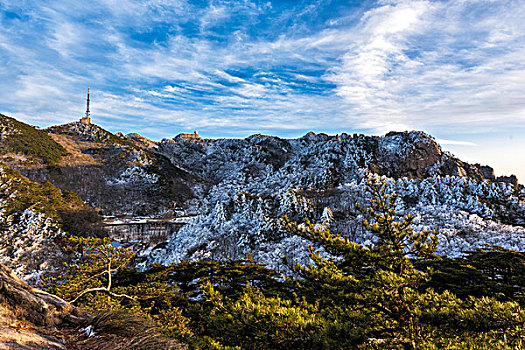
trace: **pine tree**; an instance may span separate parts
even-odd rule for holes
[[[515,303],[501,303],[493,299],[475,299],[461,300],[448,291],[438,293],[422,287],[430,278],[428,273],[414,268],[413,261],[423,261],[434,257],[437,241],[435,233],[428,231],[414,232],[411,226],[413,218],[410,214],[400,218],[396,210],[397,194],[388,195],[386,185],[371,177],[366,187],[371,196],[368,208],[359,208],[366,216],[362,224],[373,236],[373,244],[369,247],[350,241],[346,235],[331,233],[328,229],[316,226],[307,220],[302,226],[287,220],[287,230],[311,241],[324,250],[309,249],[313,264],[296,268],[302,278],[297,282],[297,291],[309,304],[318,306],[322,316],[326,320],[325,337],[346,348],[351,348],[359,345],[375,348],[396,348],[411,349],[432,347],[436,344],[471,344],[474,339],[490,340],[499,346],[509,348],[521,342],[522,331],[518,331],[525,318],[523,310]]]
[[[370,233],[372,243],[365,246],[348,239],[353,235],[332,233],[326,225],[316,225],[307,220],[302,225],[285,219],[287,230],[312,242],[318,249],[308,248],[312,262],[309,266],[296,266],[297,279],[280,278],[276,272],[258,264],[250,257],[244,260],[184,262],[166,267],[158,265],[143,273],[127,269],[134,253],[120,247],[114,247],[109,240],[72,238],[69,249],[78,253],[78,261],[69,265],[69,273],[52,289],[62,297],[92,308],[114,308],[132,310],[146,315],[163,326],[167,334],[186,340],[199,349],[442,349],[478,348],[481,343],[486,349],[514,349],[523,347],[525,312],[516,301],[501,301],[489,296],[473,297],[467,288],[462,299],[444,288],[436,291],[431,287],[432,270],[427,266],[444,266],[434,262],[447,260],[435,256],[437,241],[435,233],[430,231],[415,232],[411,226],[413,218],[409,215],[402,216],[397,211],[397,194],[390,194],[387,186],[373,178],[366,184],[370,197],[368,208],[358,208],[364,215],[363,226]],[[497,281],[491,290],[510,294],[501,300],[512,300],[521,295],[513,284],[522,284],[523,257],[522,253],[496,249],[472,252],[462,263],[469,262],[485,279]],[[451,289],[461,290],[450,282]]]
[[[83,301],[90,308],[97,309],[103,306],[109,306],[122,299],[135,300],[135,296],[129,295],[124,289],[113,286],[113,277],[115,273],[129,266],[136,253],[130,250],[114,246],[108,238],[85,237],[69,236],[67,240],[68,245],[64,247],[65,251],[73,252],[75,257],[71,263],[65,263],[65,269],[66,275],[55,278],[47,283],[53,285],[50,291],[74,304]]]
[[[129,268],[135,255],[132,250],[113,244],[109,238],[89,238],[69,236],[64,250],[73,253],[72,262],[65,264],[64,272],[62,276],[47,279],[48,290],[75,305],[84,307],[94,314],[98,314],[106,310],[120,311],[136,316],[154,321],[168,335],[186,341],[194,334],[189,327],[190,320],[182,315],[182,310],[174,305],[174,300],[180,295],[176,284],[166,280],[162,270],[143,273]]]

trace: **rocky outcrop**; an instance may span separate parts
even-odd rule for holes
[[[405,177],[413,179],[421,179],[430,175],[440,163],[443,159],[443,153],[441,149],[434,139],[421,132],[390,132],[378,140],[378,148],[374,151],[375,161],[371,162],[370,166],[370,170],[378,174],[396,178]]]
[[[74,350],[113,349],[118,350],[129,349],[146,350],[187,349],[187,346],[167,337],[149,320],[124,312],[105,312],[94,317],[86,312],[53,295],[31,287],[18,278],[11,270],[0,263],[0,349],[19,350]]]
[[[519,185],[517,177],[515,175],[511,175],[509,176],[501,176],[496,179],[496,181],[510,184],[514,185],[516,187],[520,186]]]
[[[14,314],[21,320],[31,323],[37,326],[52,327],[65,323],[73,325],[80,325],[90,320],[90,315],[82,311],[63,300],[55,296],[30,286],[17,277],[13,272],[2,264],[0,264],[0,305]]]
[[[128,140],[143,148],[148,148],[155,147],[155,142],[137,133],[131,133],[124,135],[121,133],[117,133],[116,135],[126,140]]]
[[[474,164],[473,166],[478,169],[483,177],[491,181],[495,181],[496,179],[494,170],[492,167],[485,165],[481,165],[477,163],[478,164]]]
[[[493,168],[487,165],[471,164],[462,161],[448,152],[444,152],[432,136],[420,131],[411,131],[409,132],[391,132],[377,139],[377,147],[372,148],[372,160],[368,166],[371,171],[380,175],[396,178],[423,179],[434,175],[467,177],[477,180],[489,180],[493,182],[504,182],[518,186],[516,176],[496,177]]]
[[[75,329],[92,321],[92,316],[55,296],[31,287],[21,280],[9,269],[0,263],[0,349],[24,349],[28,350],[35,349],[67,349],[67,340],[63,331],[67,329]]]

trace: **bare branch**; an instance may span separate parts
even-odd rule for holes
[[[76,302],[77,300],[83,296],[88,293],[97,292],[104,292],[116,298],[125,298],[133,301],[136,300],[136,296],[130,296],[126,294],[118,294],[111,291],[104,287],[99,287],[95,288],[90,288],[83,291],[74,299],[71,302],[72,304]]]

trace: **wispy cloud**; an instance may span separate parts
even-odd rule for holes
[[[358,39],[342,57],[342,62],[330,70],[326,77],[337,85],[336,91],[348,104],[345,112],[361,127],[382,131],[393,129],[422,128],[439,132],[449,131],[452,127],[463,132],[477,132],[491,128],[505,129],[509,125],[525,126],[524,111],[525,106],[518,97],[525,88],[525,27],[520,19],[525,13],[525,6],[519,1],[499,2],[474,1],[446,2],[407,0],[384,2],[378,7],[366,12],[356,29]],[[356,113],[362,117],[355,118]]]
[[[525,103],[521,97],[525,87],[525,7],[521,1],[481,1],[379,0],[352,7],[345,1],[316,1],[298,2],[212,1],[208,2],[153,0],[100,0],[91,2],[50,0],[44,1],[2,1],[0,36],[0,76],[10,83],[0,86],[0,105],[4,111],[33,123],[48,125],[74,119],[82,114],[85,88],[90,84],[94,94],[92,114],[108,127],[120,128],[124,119],[137,130],[161,123],[170,135],[184,129],[203,128],[212,135],[224,133],[244,135],[247,129],[291,135],[310,129],[329,131],[361,130],[380,133],[395,129],[423,129],[455,140],[454,134],[490,130],[525,129]]]

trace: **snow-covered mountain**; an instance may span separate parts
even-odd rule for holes
[[[41,182],[48,180],[62,190],[74,191],[86,202],[107,214],[171,218],[183,215],[189,222],[163,243],[151,242],[137,245],[143,266],[154,262],[169,263],[180,259],[239,258],[250,252],[256,259],[286,272],[290,263],[307,261],[306,247],[309,243],[283,230],[282,217],[286,214],[291,220],[301,221],[307,218],[364,244],[371,244],[371,239],[361,224],[362,217],[355,204],[366,205],[365,182],[371,176],[381,177],[389,186],[390,191],[398,193],[400,214],[413,213],[417,229],[432,229],[439,232],[439,253],[453,256],[482,244],[496,244],[525,251],[525,191],[514,176],[496,178],[492,167],[465,163],[443,150],[432,137],[422,132],[393,132],[380,137],[352,134],[329,135],[310,133],[296,140],[254,134],[246,139],[203,139],[193,134],[183,134],[156,143],[137,134],[113,134],[95,125],[76,122],[40,130],[0,115],[1,158],[9,167],[18,169],[31,180]],[[28,206],[16,214],[17,221],[5,222],[12,237],[31,237],[36,249],[47,242],[38,232],[51,231],[58,232],[42,213]],[[4,177],[3,198],[16,195],[9,188],[10,177]],[[47,147],[29,147],[19,140],[36,139]],[[148,231],[141,232],[136,237],[148,241]],[[113,238],[124,241],[116,229]]]
[[[0,164],[0,263],[4,263],[25,280],[34,284],[38,283],[43,272],[48,272],[61,265],[63,256],[60,247],[60,241],[64,234],[62,227],[64,222],[61,218],[61,214],[73,212],[77,217],[87,210],[92,210],[83,204],[79,198],[69,193],[60,191],[49,182],[41,185],[30,181],[19,173]]]
[[[248,251],[257,259],[279,269],[286,269],[286,263],[306,260],[305,248],[308,243],[286,232],[280,223],[283,214],[294,220],[309,218],[357,241],[368,244],[370,238],[361,226],[362,218],[355,208],[356,204],[366,204],[365,183],[369,176],[381,176],[400,197],[401,212],[415,214],[416,227],[433,229],[439,231],[440,253],[454,255],[484,244],[497,244],[514,249],[525,250],[525,212],[524,191],[512,177],[497,179],[491,167],[468,164],[443,151],[431,136],[421,132],[388,133],[383,137],[344,134],[333,136],[310,133],[301,138],[288,140],[262,135],[254,135],[244,139],[209,140],[190,138],[165,139],[157,145],[157,152],[169,157],[173,164],[209,182],[204,195],[193,209],[200,214],[170,238],[169,243],[156,250],[148,251],[148,261],[166,263],[184,259],[241,257]]]

